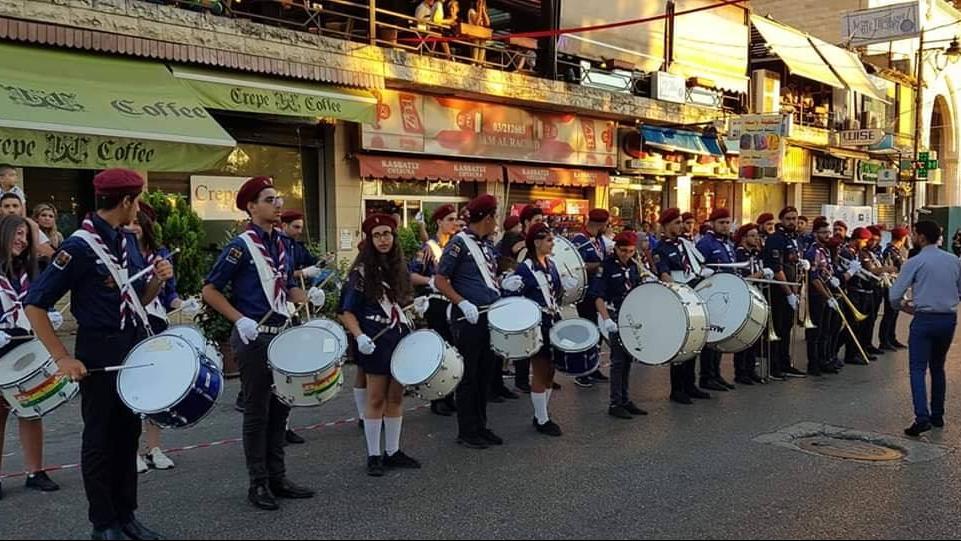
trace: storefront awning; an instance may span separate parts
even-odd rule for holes
[[[237,144],[209,115],[200,102],[170,75],[165,65],[8,44],[0,44],[0,77],[4,91],[0,96],[0,161],[20,166],[83,169],[122,167],[145,171],[191,172],[214,169]]]
[[[846,88],[820,56],[806,34],[787,26],[782,25],[762,16],[752,15],[751,22],[761,35],[773,53],[785,63],[793,74],[820,82],[838,88]]]
[[[676,152],[700,155],[707,155],[724,156],[716,137],[702,135],[697,133],[650,126],[645,126],[640,129],[644,144],[656,148],[670,152]]]
[[[446,181],[481,182],[501,182],[503,178],[503,168],[498,165],[482,163],[418,159],[404,157],[362,155],[358,157],[360,168],[360,177],[365,178],[400,180]]]
[[[871,81],[865,68],[857,54],[853,52],[836,46],[812,36],[809,38],[816,48],[840,77],[849,89],[862,95],[887,103],[887,98]]]
[[[377,99],[370,93],[365,91],[317,85],[185,67],[173,67],[174,76],[188,86],[208,109],[311,118],[325,117],[360,123],[373,123],[376,117]]]
[[[516,183],[555,186],[570,186],[587,188],[607,186],[610,182],[609,172],[602,170],[569,169],[563,168],[550,168],[527,166],[506,166],[509,183]]]

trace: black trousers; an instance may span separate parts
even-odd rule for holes
[[[104,529],[130,520],[137,508],[138,485],[136,460],[141,432],[141,419],[122,402],[117,391],[117,373],[96,373],[88,376],[80,384],[82,418],[84,423],[82,438],[81,465],[84,487],[89,505],[88,516],[95,529]],[[75,356],[89,368],[120,364],[139,339],[138,328],[131,326],[126,330],[115,333],[88,331],[82,328],[78,331]]]
[[[431,298],[428,310],[425,314],[425,318],[429,328],[440,334],[445,341],[451,344],[453,343],[449,324],[447,320],[447,310],[449,303],[441,299]],[[454,404],[453,395],[444,398],[430,401],[432,405],[444,402],[452,405]]]
[[[672,394],[677,393],[687,393],[696,388],[696,358],[680,363],[671,365],[671,388]]]
[[[597,324],[598,314],[595,303],[595,299],[591,298],[587,298],[576,305],[578,316],[591,322]],[[594,374],[602,374],[600,366],[595,370]]]
[[[817,328],[805,330],[808,359],[808,371],[816,373],[821,369],[833,364],[834,353],[833,349],[840,323],[840,315],[828,305],[828,299],[818,294],[812,289],[809,295],[809,308],[812,321]]]
[[[715,379],[720,377],[720,365],[723,353],[719,351],[706,347],[700,354],[700,377],[702,386],[709,380]]]
[[[243,444],[250,485],[258,485],[281,480],[286,476],[284,448],[286,424],[290,409],[272,392],[273,378],[272,372],[267,362],[267,348],[274,335],[260,334],[256,341],[246,345],[242,343],[235,329],[231,337],[231,345],[235,353],[239,364],[244,406],[243,425]]]
[[[897,323],[899,315],[899,310],[894,309],[890,302],[888,290],[884,290],[883,299],[884,310],[879,330],[879,341],[881,345],[890,345],[897,341]]]
[[[764,339],[760,339],[753,345],[744,351],[734,354],[735,377],[747,378],[756,375],[756,366],[757,356]]]
[[[459,433],[460,437],[474,437],[487,427],[487,401],[490,384],[495,365],[500,362],[491,349],[489,328],[486,314],[481,314],[477,324],[472,326],[467,320],[457,321],[463,314],[455,305],[452,309],[451,331],[457,348],[464,360],[464,374],[456,392],[456,399]]]
[[[771,343],[771,371],[773,375],[780,375],[791,366],[791,334],[795,325],[796,313],[788,303],[787,296],[781,289],[777,288],[772,293],[772,315],[775,331],[781,340]]]
[[[857,322],[853,314],[847,315],[849,324],[855,332],[858,341],[863,348],[867,348],[870,344],[873,332],[873,328],[869,326],[874,297],[872,292],[864,292],[856,290],[850,290],[848,294],[851,301],[857,310],[868,317],[865,321]],[[852,337],[847,333],[845,339],[845,356],[844,358],[846,362],[852,361],[861,357],[860,352]]]

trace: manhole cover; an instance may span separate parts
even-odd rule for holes
[[[803,450],[835,458],[877,462],[901,460],[906,454],[901,450],[861,440],[837,438],[825,436],[816,436],[797,440],[796,445]]]

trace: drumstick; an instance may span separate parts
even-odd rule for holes
[[[391,325],[386,327],[379,332],[373,337],[370,339],[374,342],[384,335],[384,334],[397,325]],[[413,308],[415,305],[413,303],[401,309],[405,312]]]
[[[128,283],[132,283],[136,281],[150,273],[154,271],[154,266],[149,266],[128,279]],[[168,260],[181,251],[179,247],[170,253],[165,257],[161,260]]]
[[[505,304],[497,307],[490,306],[479,310],[477,315],[480,315],[491,312],[491,311],[509,306],[509,304]],[[457,322],[462,321],[467,319],[466,316],[462,316],[462,317],[456,320]]]
[[[144,364],[132,365],[128,366],[124,365],[119,365],[107,367],[100,368],[96,368],[88,369],[87,372],[88,374],[97,373],[105,373],[116,372],[124,370],[142,368],[150,367],[154,366],[154,363],[146,363]]]

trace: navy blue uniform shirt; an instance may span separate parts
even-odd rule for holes
[[[519,264],[515,272],[523,281],[524,285],[522,290],[516,294],[520,295],[537,303],[543,309],[549,308],[548,302],[545,298],[538,282],[534,274],[534,270],[543,272],[547,281],[549,291],[554,297],[555,305],[559,305],[564,293],[560,275],[555,263],[551,260],[547,258],[547,267],[542,266],[539,261],[533,261],[533,272],[528,266],[526,260]]]
[[[591,237],[587,231],[581,231],[573,236],[570,240],[577,248],[585,264],[598,263],[602,263],[606,255],[606,251],[604,247],[604,242],[601,236]]]
[[[789,233],[779,227],[777,232],[767,238],[763,252],[763,265],[776,273],[784,271],[788,281],[795,281],[797,269],[796,265],[800,258],[799,246],[796,233]]]
[[[697,244],[696,247],[700,253],[704,256],[706,264],[729,264],[735,262],[735,249],[732,242],[726,237],[718,235],[712,231],[708,231]],[[735,268],[713,268],[717,272],[737,273]]]
[[[664,238],[653,251],[658,276],[674,271],[691,272],[691,266],[688,258],[680,239],[676,239]]]
[[[606,258],[598,272],[591,281],[588,295],[590,299],[595,300],[599,298],[604,300],[606,304],[614,306],[615,311],[619,309],[629,292],[642,283],[640,272],[637,265],[632,261],[623,266],[615,254]]]
[[[465,299],[478,307],[490,305],[500,299],[500,292],[489,288],[468,249],[464,241],[459,236],[455,236],[446,246],[437,269],[436,273],[449,279],[454,290]],[[479,246],[491,274],[496,280],[497,272],[497,261],[494,247],[489,240],[480,238],[470,230],[465,230],[466,234],[472,238]]]

